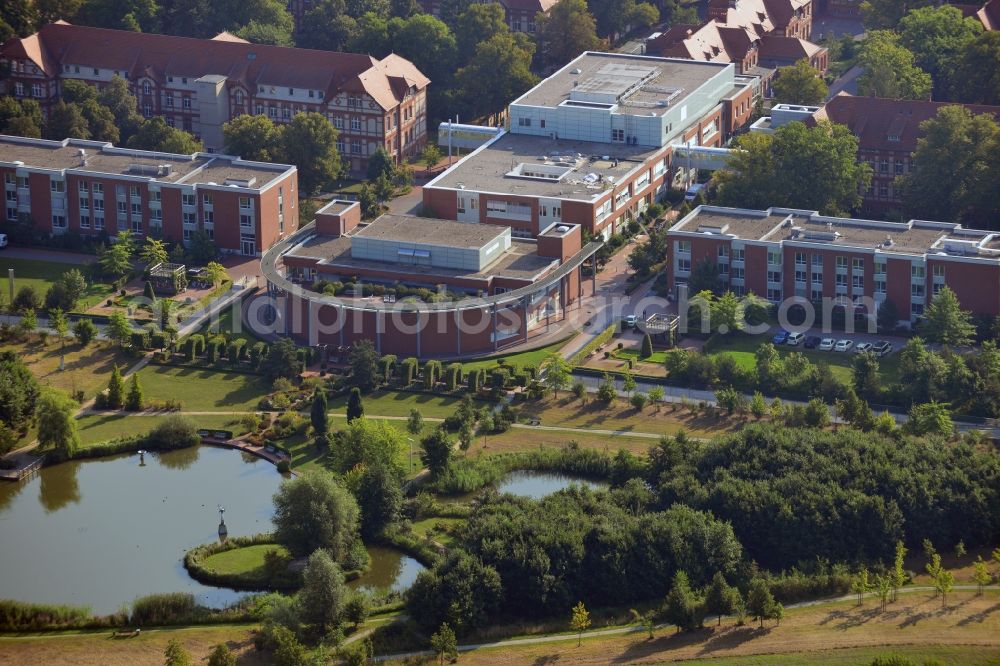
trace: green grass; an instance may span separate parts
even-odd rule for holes
[[[1000,651],[995,648],[979,646],[924,645],[913,646],[902,645],[896,646],[830,649],[822,651],[796,652],[781,654],[765,654],[678,661],[672,662],[676,666],[838,666],[846,665],[863,666],[869,664],[877,657],[899,656],[908,658],[918,665],[935,659],[934,663],[961,664],[968,666],[987,666],[996,664]]]
[[[715,346],[709,355],[727,354],[732,357],[741,368],[751,369],[756,366],[755,354],[760,345],[771,342],[771,334],[760,335],[736,335],[716,336]],[[784,345],[775,345],[776,349],[781,357],[793,352],[801,352],[812,364],[828,364],[833,376],[844,383],[852,382],[852,364],[856,354],[852,351],[846,353],[813,349],[806,349],[800,345],[792,347]],[[878,360],[883,386],[898,381],[898,373],[899,357],[897,352]],[[838,340],[849,336],[833,334],[831,337]]]
[[[169,415],[165,413],[148,416],[129,414],[95,415],[85,416],[77,420],[82,445],[87,446],[129,436],[148,432]],[[241,434],[246,431],[238,422],[238,417],[225,414],[217,415],[191,415],[186,417],[202,428],[221,429],[231,430],[236,434]]]
[[[185,411],[251,411],[255,409],[260,399],[270,392],[270,388],[263,379],[257,376],[223,370],[191,367],[148,366],[139,372],[140,381],[147,399],[156,400],[179,399]]]
[[[420,411],[423,417],[444,418],[454,413],[460,401],[458,397],[400,391],[376,391],[363,396],[362,403],[366,414],[382,416],[393,416],[408,417],[411,409],[416,409]],[[331,411],[345,413],[348,396],[344,395],[330,401],[329,406]]]
[[[260,341],[260,338],[253,334],[248,327],[241,325],[239,334],[235,333],[234,309],[238,309],[239,301],[235,301],[236,308],[229,306],[218,316],[217,325],[214,332],[220,334],[228,334],[232,340],[238,338],[246,340],[248,345]],[[197,332],[207,337],[213,334],[213,331],[209,330],[213,323],[210,319]]]
[[[465,519],[459,518],[437,517],[432,517],[412,523],[412,531],[422,538],[429,536],[438,542],[448,547],[455,545],[457,539],[447,532],[439,529],[443,527],[454,527],[466,523]]]
[[[631,358],[647,363],[664,364],[666,360],[668,352],[664,351],[654,351],[650,357],[644,358],[640,358],[640,350],[634,349],[623,349],[614,351],[613,355],[617,358],[624,360]]]
[[[557,351],[567,344],[570,338],[566,338],[550,345],[537,349],[519,353],[498,356],[480,360],[463,363],[463,372],[481,368],[490,369],[497,366],[499,360],[503,359],[508,366],[519,368],[529,365],[537,367],[551,353]]]
[[[326,469],[326,460],[324,454],[316,448],[312,437],[305,434],[298,434],[276,442],[289,450],[292,460],[292,469],[299,471],[314,469]],[[404,446],[400,453],[400,461],[404,469],[409,468],[410,473],[423,468],[419,457],[421,437],[431,433],[439,424],[435,422],[425,422],[421,434],[415,437],[406,430],[406,420],[385,420],[389,426],[398,430],[403,438]],[[347,426],[346,418],[341,416],[329,416],[329,427],[331,431],[343,429]],[[405,438],[412,438],[412,463],[411,465],[410,448],[411,444]]]
[[[285,547],[273,544],[256,544],[214,554],[204,559],[203,566],[207,569],[219,574],[228,575],[237,575],[251,573],[264,567],[264,555],[271,550],[278,550],[280,554],[288,556],[288,552]]]
[[[75,268],[79,270],[87,276],[87,266],[77,264],[25,259],[4,258],[0,264],[3,270],[2,275],[7,277],[7,269],[14,269],[15,279],[15,294],[22,286],[32,286],[42,299],[51,285],[61,277],[63,273]],[[82,312],[97,304],[112,294],[112,288],[109,284],[97,282],[91,282],[88,277],[88,286],[74,311]]]

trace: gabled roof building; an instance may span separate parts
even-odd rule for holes
[[[289,122],[297,112],[318,112],[329,118],[340,132],[338,147],[354,172],[365,171],[368,156],[381,147],[399,160],[419,152],[426,143],[426,92],[429,81],[411,62],[395,54],[380,60],[367,55],[300,49],[249,43],[225,32],[210,40],[78,26],[59,21],[45,26],[29,37],[10,39],[0,47],[0,63],[10,66],[11,76],[2,84],[7,94],[35,99],[47,110],[59,97],[61,80],[80,79],[100,87],[117,75],[127,80],[138,99],[139,111],[146,117],[163,116],[168,124],[193,133],[210,150],[222,149],[222,124],[241,114],[265,115],[278,123]]]

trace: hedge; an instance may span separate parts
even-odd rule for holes
[[[590,342],[574,355],[569,363],[574,366],[580,365],[587,357],[599,347],[610,341],[618,330],[618,321],[610,325]]]
[[[414,357],[408,357],[401,364],[399,376],[400,385],[406,387],[412,384],[417,374],[419,367],[419,361]]]
[[[382,356],[379,360],[379,370],[384,382],[388,383],[395,372],[397,361],[397,356],[389,354]]]
[[[132,330],[130,337],[131,347],[135,349],[146,350],[150,348],[150,334],[148,330]]]
[[[225,543],[213,542],[198,546],[188,551],[184,557],[184,566],[194,579],[205,584],[242,590],[288,590],[298,588],[301,584],[301,574],[288,571],[283,575],[273,578],[269,577],[263,569],[237,574],[227,574],[218,572],[206,567],[203,561],[213,555],[247,546],[272,544],[276,545],[271,534],[260,534],[251,536],[229,538]]]
[[[188,339],[186,343],[186,352],[190,361],[194,361],[196,357],[204,353],[205,347],[205,339],[203,335],[199,334],[193,334]]]
[[[459,363],[452,363],[447,368],[445,375],[446,389],[449,391],[455,391],[462,380],[462,365]]]

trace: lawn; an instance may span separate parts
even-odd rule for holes
[[[423,417],[445,418],[455,412],[460,401],[460,397],[403,391],[379,390],[363,396],[362,403],[366,414],[382,416],[408,417],[411,409],[416,409],[420,411]],[[340,415],[346,414],[346,407],[348,396],[344,395],[331,400],[329,404],[330,410]]]
[[[564,394],[559,398],[548,397],[540,401],[524,403],[519,406],[522,419],[537,418],[542,426],[552,426],[620,431],[622,435],[631,432],[672,435],[683,429],[691,436],[708,438],[741,428],[741,423],[734,420],[699,417],[695,419],[679,410],[674,411],[670,406],[646,407],[641,413],[634,409],[623,399],[618,399],[610,406],[591,397],[584,402]],[[576,433],[564,435],[570,439],[578,437]],[[595,433],[602,438],[606,435]],[[649,443],[656,442],[650,438]]]
[[[263,568],[265,555],[268,551],[277,550],[282,555],[288,556],[288,550],[283,546],[272,544],[257,544],[233,549],[214,554],[204,559],[203,564],[204,568],[215,573],[226,575],[238,575],[256,571]]]
[[[82,444],[86,446],[124,437],[148,432],[170,414],[158,413],[156,414],[106,414],[83,416],[77,422]],[[228,414],[216,415],[184,415],[200,428],[232,430],[235,435],[245,434],[246,429],[239,424],[239,418]]]
[[[466,523],[465,519],[460,518],[438,517],[432,517],[412,523],[412,531],[417,535],[423,538],[428,536],[447,547],[452,547],[458,540],[448,531]]]
[[[35,337],[31,342],[11,343],[0,345],[0,351],[12,351],[19,356],[42,386],[49,386],[71,394],[75,391],[82,390],[87,398],[91,398],[99,391],[105,388],[115,363],[124,368],[137,361],[115,347],[103,342],[95,342],[85,348],[74,342],[67,341],[64,347],[50,336],[44,346]],[[59,370],[60,360],[65,356],[65,366],[63,370]]]
[[[519,369],[527,365],[538,367],[549,354],[557,351],[566,345],[573,336],[570,336],[562,340],[544,347],[524,352],[498,356],[480,360],[463,363],[463,372],[466,373],[471,370],[483,368],[488,370],[497,366],[499,360],[503,359],[508,366],[515,367]]]
[[[613,356],[624,360],[630,358],[643,362],[661,365],[665,363],[667,356],[670,352],[664,351],[654,351],[652,355],[646,358],[640,358],[641,351],[637,349],[622,349],[613,351]]]
[[[760,345],[772,341],[769,334],[760,335],[737,335],[715,336],[711,355],[727,354],[732,357],[740,367],[750,369],[756,366],[755,354]],[[848,353],[808,349],[798,346],[774,345],[781,357],[793,352],[801,352],[812,364],[827,364],[837,379],[848,384],[852,381],[852,365],[855,355],[853,351]],[[899,356],[897,352],[878,360],[882,381],[886,385],[898,381],[898,372]]]
[[[87,277],[89,271],[85,265],[25,259],[4,258],[0,265],[3,269],[2,275],[6,277],[8,269],[14,269],[15,281],[15,292],[24,286],[31,286],[36,290],[40,297],[44,298],[45,294],[51,285],[64,273],[75,268],[81,271]],[[74,311],[83,312],[105,299],[112,293],[112,288],[108,283],[94,282],[88,277],[88,287]]]
[[[634,454],[645,455],[650,447],[657,443],[657,439],[623,434],[610,435],[591,433],[584,431],[558,431],[516,427],[504,433],[476,437],[467,455],[490,455],[537,450],[544,447],[566,447],[573,441],[581,448],[614,453],[620,449],[624,449]]]
[[[259,400],[270,392],[270,388],[263,379],[255,375],[196,367],[148,366],[140,371],[139,376],[146,398],[152,400],[180,399],[185,411],[251,411],[256,409]]]

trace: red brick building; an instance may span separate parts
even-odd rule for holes
[[[902,223],[828,217],[812,211],[771,208],[765,211],[701,206],[669,228],[667,277],[670,289],[679,293],[697,264],[706,260],[716,265],[725,284],[738,295],[752,292],[776,304],[795,297],[814,303],[836,298],[854,312],[867,311],[873,302],[876,309],[890,299],[899,312],[901,323],[908,324],[920,316],[929,301],[945,284],[955,292],[963,308],[984,315],[1000,315],[1000,233],[964,228],[958,224],[914,220]]]
[[[59,97],[61,80],[78,79],[100,87],[117,75],[127,80],[137,99],[140,113],[146,117],[163,116],[168,124],[193,133],[211,152],[222,149],[222,124],[241,114],[266,115],[277,123],[287,123],[298,112],[316,112],[325,115],[339,130],[338,148],[355,174],[366,170],[368,156],[381,147],[400,160],[418,153],[426,143],[426,89],[430,81],[410,62],[394,54],[380,60],[367,55],[290,48],[249,43],[224,33],[213,39],[199,39],[77,26],[59,22],[47,25],[30,37],[10,39],[0,47],[0,64],[8,66],[12,75],[1,84],[6,94],[37,100],[46,111]]]
[[[55,235],[72,232],[87,236],[115,235],[122,230],[130,231],[137,239],[149,236],[186,243],[197,230],[204,230],[223,252],[257,256],[298,226],[297,170],[294,166],[245,161],[235,157],[203,153],[180,155],[116,148],[110,144],[80,140],[50,141],[0,135],[0,166],[5,192],[5,223],[15,223],[27,214],[39,231]]]
[[[847,126],[859,139],[858,159],[869,163],[873,170],[872,185],[864,195],[862,211],[872,214],[883,214],[900,210],[903,204],[894,179],[909,172],[912,164],[912,156],[922,135],[920,124],[936,115],[939,109],[952,103],[915,100],[898,100],[856,96],[840,93],[813,115],[816,120],[826,120]],[[975,114],[988,113],[1000,120],[1000,107],[977,105],[963,105]]]
[[[803,39],[809,39],[812,33],[813,11],[813,0],[711,0],[708,4],[708,18],[717,20],[720,24],[732,26],[753,26],[760,34],[773,33]]]
[[[334,201],[316,213],[315,222],[271,249],[261,262],[269,287],[269,296],[278,313],[279,331],[309,345],[349,346],[363,339],[371,340],[380,353],[433,358],[494,351],[525,342],[534,335],[544,333],[549,324],[564,319],[583,293],[582,266],[602,244],[593,242],[583,247],[580,226],[554,223],[534,240],[513,239],[510,228],[389,214],[363,224],[358,202]],[[402,286],[412,289],[426,289],[438,295],[436,302],[421,302],[411,297],[365,296],[373,290],[393,293]],[[367,286],[361,293],[320,294],[312,286],[319,280]]]

